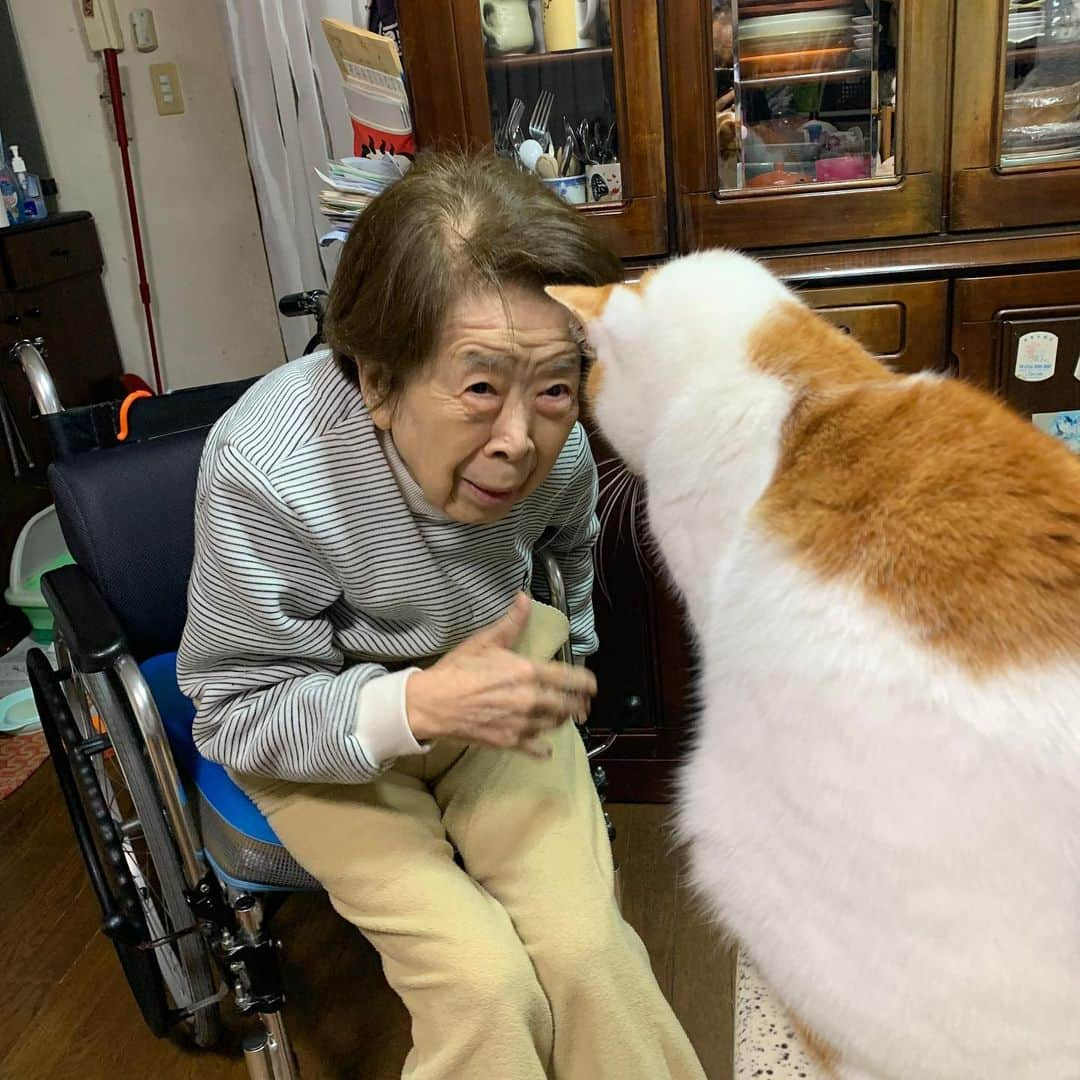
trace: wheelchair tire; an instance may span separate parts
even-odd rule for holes
[[[122,849],[122,842],[96,781],[87,781],[84,770],[92,767],[84,760],[78,762],[79,781],[67,747],[73,737],[80,739],[66,697],[44,655],[35,650],[28,656],[27,667],[51,761],[74,831],[80,855],[97,893],[103,907],[119,913],[136,939],[144,940],[148,938],[139,894],[126,870],[124,859],[115,855]],[[160,969],[152,954],[114,932],[106,934],[113,944],[129,987],[148,1027],[156,1037],[165,1036],[172,1025]]]
[[[109,716],[107,731],[112,750],[94,758],[95,772],[113,828],[98,830],[107,865],[122,868],[116,883],[136,898],[147,941],[178,933],[174,942],[151,950],[114,938],[113,942],[128,984],[151,1030],[160,1037],[174,1024],[175,1011],[215,996],[216,978],[208,944],[197,923],[185,896],[186,881],[140,732],[126,705],[126,698],[110,678],[105,702],[96,702],[97,713]],[[102,733],[91,719],[92,694],[79,681],[63,694],[70,724],[60,723],[66,761],[80,741]],[[183,1024],[198,1047],[216,1044],[220,1028],[220,1010],[216,1001],[194,1012]],[[135,836],[125,825],[133,815],[140,828]],[[119,837],[119,847],[107,843],[109,836]]]

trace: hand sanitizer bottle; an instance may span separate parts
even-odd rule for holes
[[[39,179],[37,175],[27,171],[25,162],[19,154],[18,145],[12,143],[12,169],[22,193],[22,207],[23,215],[26,220],[41,220],[47,215],[47,211]]]
[[[0,149],[0,212],[4,213],[10,224],[20,224],[24,219],[22,209],[23,198],[21,189],[13,173]]]

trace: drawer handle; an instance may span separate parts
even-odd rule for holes
[[[846,335],[850,335],[851,331],[849,326],[842,324],[834,324],[836,328]]]
[[[14,326],[20,324],[23,317],[16,313],[14,313],[7,316],[4,320],[6,324]]]
[[[49,255],[56,257],[68,257],[71,253],[71,249],[59,247],[51,250]]]
[[[34,305],[25,309],[23,313],[25,317],[37,319],[42,317],[42,309],[38,306]]]

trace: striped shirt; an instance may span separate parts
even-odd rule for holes
[[[197,705],[194,738],[202,754],[237,771],[297,781],[362,782],[371,779],[401,754],[420,751],[404,717],[404,686],[408,665],[441,655],[505,613],[518,591],[531,588],[534,552],[547,547],[557,557],[566,582],[575,658],[596,651],[591,595],[593,579],[592,549],[598,532],[596,471],[585,432],[576,424],[548,477],[503,519],[491,524],[459,524],[428,503],[386,437],[380,437],[356,388],[325,351],[281,367],[255,384],[211,431],[202,458],[196,498],[195,551],[189,590],[189,614],[178,656],[179,684]]]

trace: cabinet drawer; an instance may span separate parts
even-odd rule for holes
[[[904,308],[896,303],[831,306],[817,308],[820,314],[841,329],[855,337],[866,349],[878,356],[891,356],[899,354],[902,350],[904,339]]]
[[[948,283],[944,281],[815,288],[800,291],[800,297],[824,317],[851,334],[869,351],[900,371],[913,372],[926,369],[943,370],[947,364]]]
[[[99,272],[102,266],[102,256],[93,222],[85,220],[29,231],[4,238],[3,252],[9,288],[16,290],[25,289],[84,274]]]

